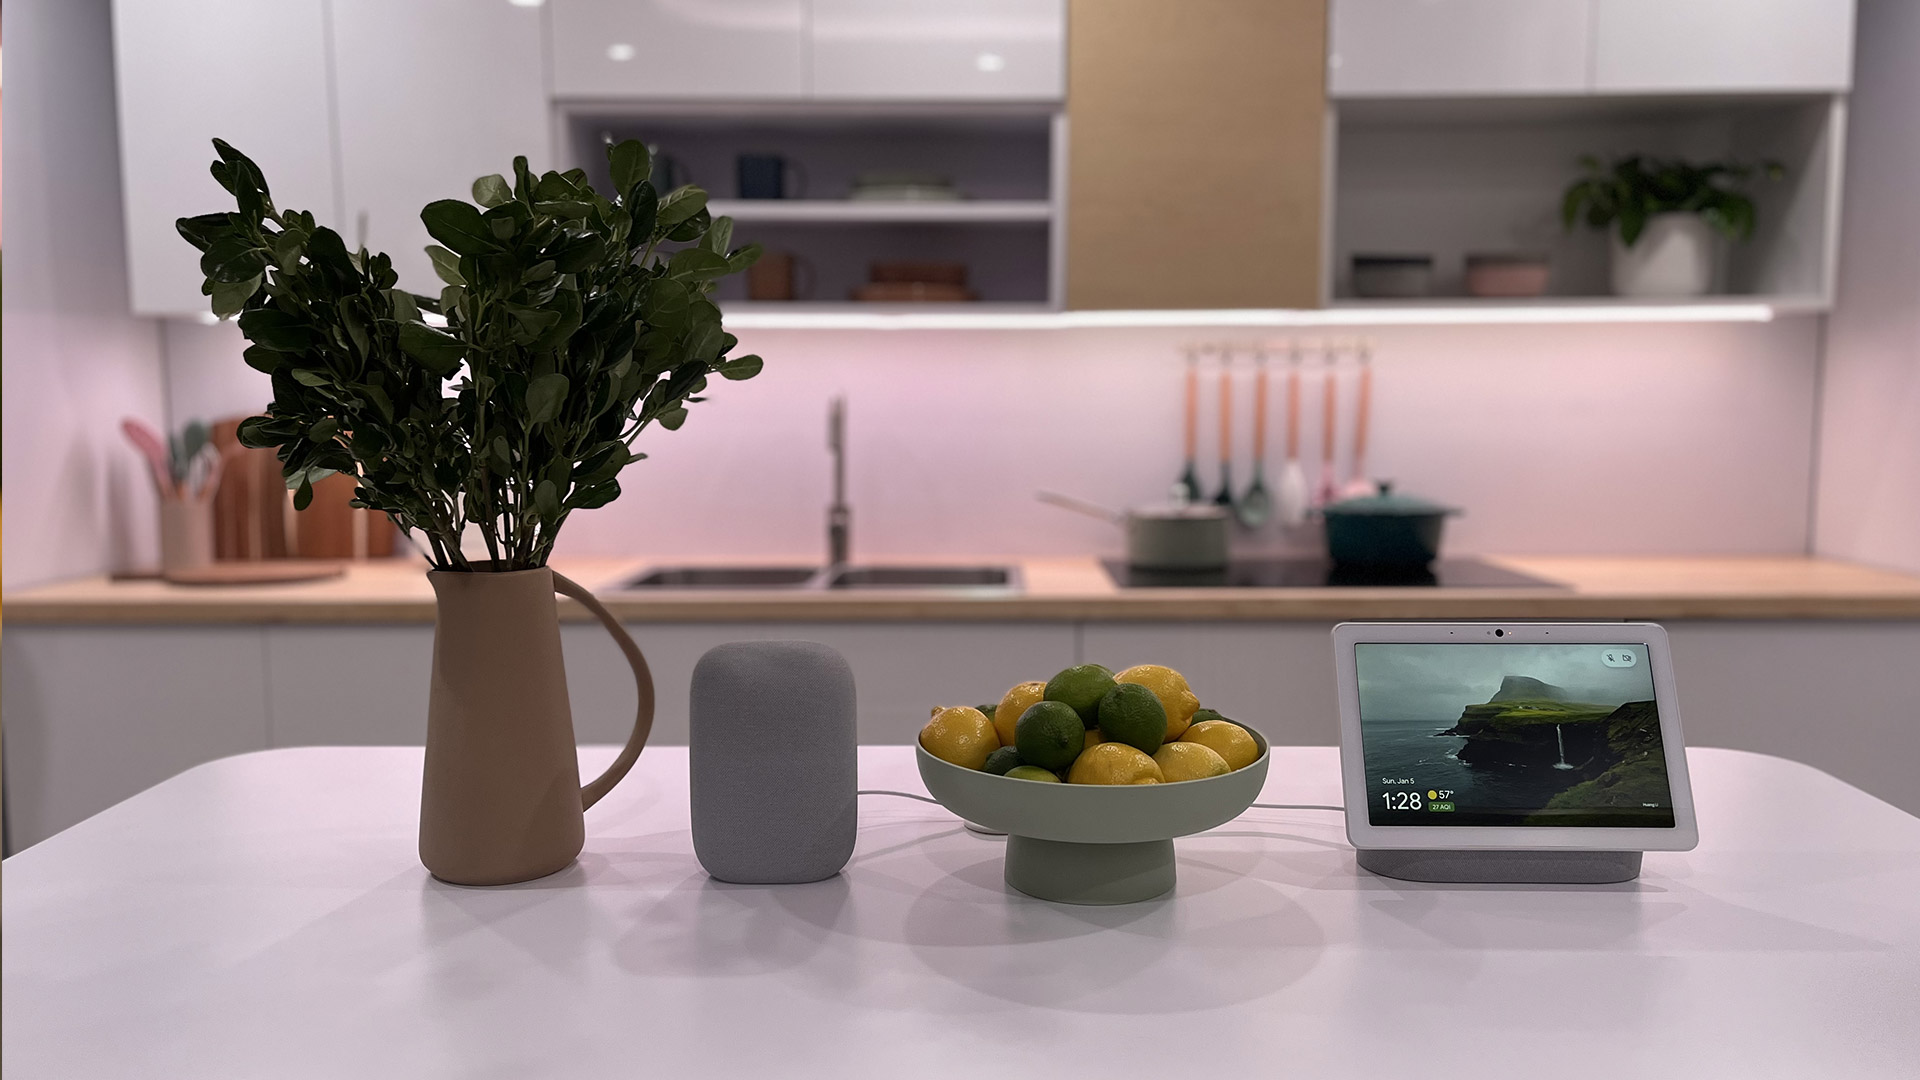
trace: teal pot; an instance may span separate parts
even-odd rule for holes
[[[1351,566],[1424,567],[1432,563],[1439,554],[1446,518],[1461,511],[1418,498],[1394,493],[1389,483],[1382,482],[1376,495],[1346,499],[1323,508],[1328,554],[1335,564]]]

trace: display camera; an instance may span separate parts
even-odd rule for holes
[[[1377,826],[1505,826],[1674,828],[1675,817],[1651,666],[1643,644],[1358,643],[1354,653],[1369,822]]]

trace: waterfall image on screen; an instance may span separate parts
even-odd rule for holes
[[[1675,823],[1649,659],[1644,645],[1551,644],[1547,645],[1364,643],[1354,646],[1370,823],[1395,826],[1673,827]]]

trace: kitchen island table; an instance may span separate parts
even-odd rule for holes
[[[421,752],[405,748],[314,748],[256,752],[195,767],[5,862],[4,1073],[13,1080],[46,1077],[1056,1077],[1912,1077],[1920,1047],[1920,820],[1808,766],[1737,750],[1690,750],[1702,840],[1696,852],[1648,854],[1642,879],[1618,886],[1439,886],[1384,880],[1356,870],[1337,813],[1257,808],[1218,830],[1179,841],[1179,885],[1170,898],[1111,909],[1055,906],[1010,892],[1001,881],[1001,841],[972,834],[937,805],[863,796],[858,850],[842,875],[810,885],[747,888],[709,881],[690,850],[685,749],[657,746],[588,818],[588,849],[569,870],[522,886],[472,890],[431,881],[413,857]],[[1277,746],[1263,802],[1338,801],[1337,751]],[[908,747],[862,747],[861,785],[922,792]],[[587,749],[582,772],[594,772],[612,748]]]

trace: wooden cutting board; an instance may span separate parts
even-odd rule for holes
[[[333,561],[294,559],[270,560],[218,562],[202,567],[178,570],[164,574],[162,579],[171,584],[201,586],[281,584],[322,580],[342,576],[345,566]]]

